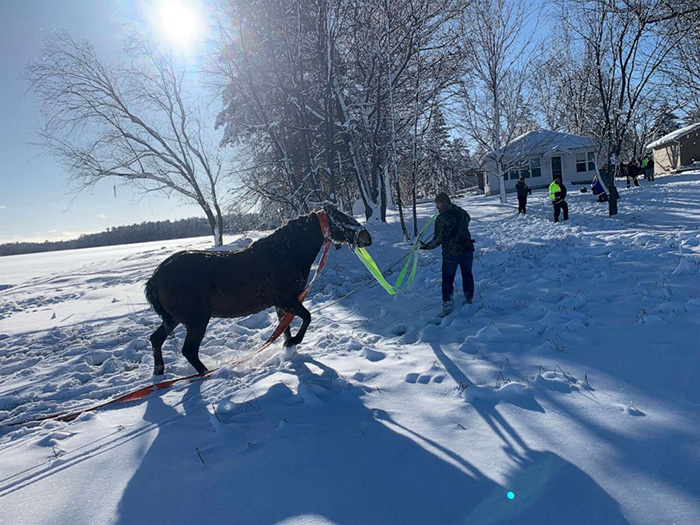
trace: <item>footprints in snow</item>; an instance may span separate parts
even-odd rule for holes
[[[446,377],[442,374],[434,375],[430,373],[409,373],[406,377],[405,381],[412,384],[419,383],[423,384],[427,384],[431,382],[441,384]]]

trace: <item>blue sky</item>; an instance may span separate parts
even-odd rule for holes
[[[104,183],[77,196],[69,192],[66,183],[68,175],[56,161],[42,154],[41,148],[32,144],[38,141],[37,131],[40,126],[39,104],[31,93],[27,94],[27,82],[22,77],[23,67],[37,56],[44,34],[63,27],[77,40],[86,39],[92,41],[99,55],[108,58],[115,53],[125,31],[124,24],[139,20],[161,0],[0,0],[0,243],[31,240],[37,241],[73,238],[82,233],[101,231],[109,227],[155,220],[175,219],[203,215],[197,206],[186,204],[174,197],[169,200],[152,195],[142,198],[117,185],[115,194],[113,185]]]

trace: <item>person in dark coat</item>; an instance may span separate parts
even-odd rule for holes
[[[565,200],[566,198],[567,190],[561,178],[557,176],[549,187],[549,196],[553,204],[554,218],[554,223],[559,222],[560,213],[563,211],[563,219],[564,221],[568,220],[568,205]]]
[[[533,192],[525,182],[525,178],[521,176],[515,186],[516,191],[518,200],[518,213],[526,214],[527,196]]]
[[[637,179],[640,171],[638,166],[636,160],[632,159],[627,167],[627,181],[626,185],[629,189],[631,180],[633,180],[635,186],[639,187],[639,183]]]
[[[440,213],[436,219],[433,239],[429,242],[421,242],[420,248],[424,250],[431,250],[442,245],[442,287],[443,315],[448,315],[452,310],[452,305],[454,282],[458,266],[461,270],[463,290],[466,303],[471,303],[474,295],[474,283],[472,271],[474,248],[474,244],[469,229],[470,215],[463,209],[453,204],[446,193],[439,193],[434,200]]]

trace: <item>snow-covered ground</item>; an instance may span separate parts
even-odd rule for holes
[[[471,231],[477,241],[475,301],[435,324],[431,323],[440,308],[440,254],[421,252],[419,274],[410,290],[388,297],[347,249],[334,251],[307,302],[314,318],[298,354],[286,359],[279,343],[235,368],[227,364],[257,347],[274,328],[272,311],[237,320],[213,320],[202,346],[202,361],[222,368],[206,381],[182,384],[143,400],[84,414],[72,422],[49,422],[0,429],[0,524],[139,523],[341,523],[345,524],[552,523],[700,523],[700,173],[668,177],[621,192],[620,215],[608,219],[606,205],[570,187],[571,221],[554,225],[544,191],[531,196],[528,217],[517,217],[515,204],[500,205],[494,197],[468,197],[458,202],[472,214]],[[160,261],[178,249],[209,247],[208,238],[4,258],[0,260],[0,425],[93,403],[153,382],[148,337],[160,322],[142,298],[143,283]],[[370,252],[384,270],[408,252],[396,225],[369,226],[375,239]],[[194,372],[180,353],[184,333],[180,327],[164,347],[167,378]],[[433,205],[423,205],[421,221],[434,213]],[[249,239],[240,238],[232,246],[245,246]]]

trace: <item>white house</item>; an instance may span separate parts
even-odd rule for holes
[[[683,167],[692,165],[694,161],[700,161],[700,123],[695,123],[668,134],[651,143],[646,145],[645,149],[649,149],[653,150],[654,163],[654,170],[656,174],[672,172],[679,170]]]
[[[538,130],[523,134],[507,144],[503,150],[503,160],[505,175],[506,190],[513,190],[519,177],[523,176],[530,188],[546,187],[559,175],[565,183],[576,184],[583,184],[591,182],[596,173],[596,155],[597,147],[593,139],[586,137],[546,130]],[[484,178],[484,191],[487,195],[499,193],[499,186],[495,161],[492,155],[486,161],[487,174]]]

